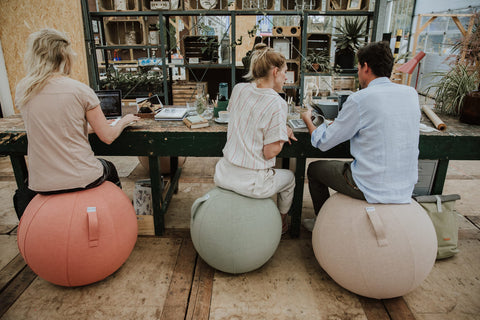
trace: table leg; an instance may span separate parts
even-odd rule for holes
[[[304,186],[305,171],[306,163],[306,158],[296,158],[295,182],[296,182],[293,201],[292,206],[290,210],[291,219],[290,234],[293,237],[299,237],[300,233],[301,218],[303,198]]]
[[[179,160],[178,157],[170,157],[170,169],[172,177],[174,177],[177,172]],[[177,194],[178,192],[178,184],[177,182],[176,187],[174,190],[174,193]]]
[[[432,188],[431,194],[436,195],[440,195],[442,194],[445,181],[447,173],[449,161],[448,159],[439,159],[438,161],[437,168]]]
[[[10,158],[12,166],[18,189],[22,189],[27,188],[26,182],[28,177],[28,171],[24,155],[10,155]]]
[[[163,199],[162,198],[162,188],[160,176],[160,168],[159,161],[157,156],[149,156],[149,164],[151,184],[152,200],[152,204],[154,223],[155,235],[162,235],[164,232],[164,216],[162,210]]]

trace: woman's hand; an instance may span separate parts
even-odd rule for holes
[[[127,127],[128,125],[132,124],[140,119],[139,117],[132,114],[128,114],[121,118],[121,120],[116,124],[123,126],[123,128]]]
[[[293,132],[293,129],[291,128],[287,125],[287,130],[288,140],[289,138],[288,142],[291,146],[291,140],[298,141]]]
[[[91,109],[86,112],[86,117],[89,124],[95,133],[99,138],[103,142],[107,144],[111,144],[121,133],[125,127],[127,127],[131,123],[139,120],[140,118],[131,114],[129,114],[120,119],[115,126],[111,126],[109,121],[105,117],[99,104],[96,108]]]

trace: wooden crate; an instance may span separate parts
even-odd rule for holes
[[[405,82],[407,74],[402,72],[397,71],[398,68],[404,64],[395,64],[393,68],[392,73],[390,77],[390,80],[395,83],[401,84],[405,84]]]
[[[311,10],[321,10],[322,0],[282,0],[281,3],[281,10],[283,11],[287,10],[290,11]]]
[[[115,7],[115,0],[98,0],[98,10],[101,11],[105,12],[126,11],[139,11],[140,9],[139,5],[138,0],[125,0],[126,4],[126,10],[117,10]]]
[[[236,0],[235,3],[235,9],[238,10],[274,10],[275,5],[275,1],[273,0]]]
[[[354,76],[334,76],[333,79],[333,89],[334,91],[341,90],[347,90],[356,91],[355,78]]]
[[[208,92],[208,82],[197,82],[177,81],[172,84],[172,91],[173,105],[186,105],[186,103],[195,100],[196,95],[199,91],[203,90],[204,94]]]
[[[153,210],[151,202],[151,190],[149,186],[145,187],[146,186],[139,187],[136,183],[134,193],[134,206],[136,206],[138,201],[145,202],[140,209],[137,205],[136,209],[136,213],[138,229],[138,235],[155,235],[153,214]],[[163,177],[163,190],[162,197],[164,200],[168,189],[170,185],[170,177]],[[150,178],[146,180],[142,180],[149,183]],[[137,214],[142,213],[144,214]]]
[[[229,5],[228,4],[229,0],[216,0],[216,3],[210,6],[208,6],[209,1],[191,0],[185,0],[186,11],[187,10],[227,10]]]
[[[141,0],[142,8],[143,11],[171,10],[183,10],[183,0],[164,0],[156,1],[152,4],[151,5],[151,0]],[[153,10],[152,6],[154,6]]]
[[[104,23],[105,34],[107,45],[127,45],[126,37],[128,32],[133,31],[135,32],[136,41],[135,45],[147,45],[147,32],[144,20],[140,17],[105,17],[103,21]]]
[[[348,8],[349,0],[328,0],[326,10],[328,11],[349,10]],[[368,10],[369,2],[369,0],[361,0],[360,10]],[[354,10],[359,10],[357,9],[351,9]]]
[[[218,48],[219,50],[218,37],[216,36],[185,36],[183,39],[184,51],[183,55],[187,62],[191,63],[192,58],[196,59],[200,62],[207,62],[214,63],[218,62]],[[204,49],[207,48],[207,50]]]

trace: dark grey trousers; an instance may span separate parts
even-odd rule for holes
[[[320,161],[312,162],[308,167],[307,174],[310,194],[312,199],[315,213],[316,216],[323,205],[330,195],[328,188],[334,189],[334,190],[357,199],[365,200],[363,192],[358,189],[352,177],[350,166],[353,161],[323,160],[318,160]]]

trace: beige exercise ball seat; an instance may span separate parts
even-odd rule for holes
[[[364,201],[355,199],[340,193],[335,193],[325,202],[318,215],[312,234],[312,242],[315,255],[322,268],[340,285],[350,291],[363,296],[379,299],[384,299],[402,296],[418,287],[430,272],[435,262],[437,247],[436,233],[433,224],[424,209],[413,200],[410,204],[371,204]]]

